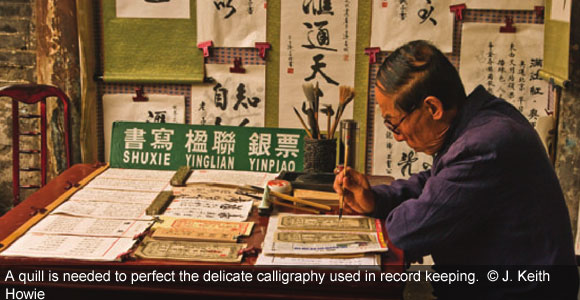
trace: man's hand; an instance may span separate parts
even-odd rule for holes
[[[346,170],[340,172],[336,175],[333,187],[335,191],[339,194],[339,196],[343,194],[343,188],[344,190],[344,199],[345,209],[348,213],[349,210],[359,213],[366,214],[374,211],[375,203],[374,195],[370,189],[370,185],[366,176],[356,171],[349,167],[346,167]]]

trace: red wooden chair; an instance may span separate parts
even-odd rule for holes
[[[12,98],[12,120],[13,132],[12,136],[13,160],[13,199],[15,207],[20,201],[20,189],[38,189],[46,184],[47,166],[47,134],[46,99],[49,97],[55,97],[62,101],[64,112],[64,134],[66,157],[66,167],[70,168],[70,144],[69,121],[69,99],[66,94],[56,87],[47,85],[27,84],[8,85],[0,88],[0,97],[4,96]],[[41,156],[41,164],[40,168],[20,168],[20,154],[25,154],[30,155],[39,153]],[[20,135],[35,136],[40,136],[41,140],[41,149],[20,149]],[[41,172],[41,185],[20,185],[20,171],[31,172]],[[41,124],[41,131],[20,131],[19,122],[20,118],[34,119],[39,117]],[[19,102],[30,104],[34,104],[40,102],[41,115],[35,114],[19,115]]]

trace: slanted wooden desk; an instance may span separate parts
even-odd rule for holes
[[[105,283],[61,282],[56,283],[48,281],[48,271],[57,272],[108,272],[142,273],[155,271],[159,272],[184,271],[202,275],[207,272],[217,273],[221,270],[227,272],[270,272],[278,270],[285,272],[299,272],[306,273],[312,271],[326,273],[324,269],[295,267],[285,267],[281,268],[254,266],[256,257],[245,257],[241,265],[235,264],[212,264],[197,262],[181,262],[143,259],[118,262],[100,262],[60,259],[0,257],[0,289],[3,294],[6,286],[15,286],[21,290],[44,290],[48,298],[79,296],[83,298],[95,298],[112,297],[116,299],[138,296],[157,296],[166,295],[190,297],[196,295],[221,299],[243,297],[247,298],[282,299],[290,298],[303,299],[398,299],[402,297],[404,283],[380,282],[347,282],[335,283],[329,282],[327,275],[323,284],[313,283],[302,284],[262,283],[257,282],[243,283],[228,282],[210,283],[205,282],[143,283],[132,285],[128,282],[124,283],[109,282]],[[69,187],[92,173],[98,167],[86,164],[78,164],[65,171],[19,205],[0,218],[0,240],[2,240],[36,214],[43,213],[43,207],[53,202]],[[404,272],[403,253],[388,241],[389,251],[382,256],[382,271],[391,273]],[[44,270],[44,282],[32,282],[25,285],[13,285],[4,281],[7,270],[15,272],[33,272],[37,270]],[[268,217],[259,217],[254,207],[250,220],[256,222],[252,235],[243,242],[260,249],[268,223]]]

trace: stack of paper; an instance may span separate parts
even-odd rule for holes
[[[174,172],[169,171],[136,170],[126,169],[107,169],[38,223],[0,255],[94,260],[110,261],[118,259],[134,245],[134,237],[143,233],[153,222],[151,217],[146,215],[145,211],[158,193],[167,188],[170,179]]]
[[[186,184],[198,184],[200,183],[230,185],[236,186],[253,185],[262,187],[266,185],[269,180],[275,179],[279,173],[252,172],[250,171],[237,171],[215,170],[194,170],[186,182]]]
[[[340,258],[330,257],[285,256],[269,255],[265,255],[263,254],[259,255],[256,261],[256,265],[297,266],[323,266],[327,267],[334,266],[341,268],[345,266],[353,266],[360,267],[358,266],[370,267],[375,266],[378,271],[380,268],[380,255],[373,253],[365,253],[364,255],[355,257],[344,257]]]
[[[121,199],[123,203],[146,204],[150,204],[156,197],[158,192],[142,191],[109,190],[103,189],[96,189],[85,187],[74,194],[68,201],[87,202],[119,202]]]
[[[152,223],[147,221],[129,220],[101,219],[93,218],[82,218],[56,214],[51,214],[30,229],[29,232],[41,234],[62,235],[90,236],[99,237],[115,237],[132,238],[144,232]]]
[[[119,238],[80,236],[57,235],[47,234],[27,233],[19,239],[7,249],[0,254],[3,256],[16,256],[35,257],[54,258],[77,259],[101,261],[112,261],[117,260],[120,255],[126,252],[133,246],[134,242],[133,238]]]
[[[256,195],[239,192],[237,186],[246,185],[265,185],[267,181],[275,178],[277,174],[249,172],[214,170],[194,170],[188,179],[185,187],[174,187],[172,191],[175,197],[153,227],[151,237],[146,239],[137,249],[136,255],[143,258],[219,262],[240,262],[243,256],[240,252],[246,245],[237,243],[239,237],[250,235],[254,222],[244,222],[251,212]]]
[[[254,198],[245,194],[238,192],[236,188],[219,187],[201,184],[191,186],[175,188],[173,192],[176,197],[165,211],[163,215],[168,216],[192,218],[206,220],[226,221],[241,222],[247,219],[252,209]]]
[[[70,201],[65,202],[52,212],[55,214],[62,214],[83,217],[124,220],[151,220],[153,217],[145,215],[145,211],[149,204],[113,202],[107,202],[97,201],[93,202],[79,201]],[[118,198],[121,202],[122,198]]]
[[[232,202],[217,200],[202,199],[191,197],[179,197],[174,199],[164,213],[165,216],[184,217],[208,220],[236,221],[238,222],[245,221],[248,217],[253,205],[253,201],[236,202]]]
[[[146,239],[139,247],[136,252],[137,256],[149,259],[165,259],[198,261],[221,262],[240,262],[243,256],[240,252],[247,244],[237,244],[238,237],[250,235],[254,224],[253,222],[234,222],[203,220],[197,219],[160,216],[152,228],[153,232],[150,238]]]
[[[232,202],[240,202],[251,201],[257,199],[261,199],[262,195],[241,189],[219,186],[215,186],[204,184],[197,184],[184,187],[174,187],[172,191],[174,196],[179,197],[185,197],[201,199],[207,199]]]
[[[263,264],[304,264],[324,265],[328,264],[335,265],[351,265],[362,264],[368,266],[379,265],[380,256],[376,253],[388,251],[381,229],[380,222],[370,217],[358,216],[344,216],[340,221],[336,215],[306,215],[281,213],[276,216],[271,216],[264,242],[263,253],[256,263]]]
[[[140,245],[135,254],[139,257],[150,259],[155,259],[193,261],[218,262],[240,262],[242,258],[241,250],[245,248],[246,244],[227,243],[205,242],[175,241],[164,241],[146,238]]]
[[[168,217],[162,215],[152,228],[154,230],[152,237],[156,239],[184,240],[201,241],[237,242],[238,238],[242,236],[246,236],[250,235],[254,224],[253,222],[236,222],[216,221]]]

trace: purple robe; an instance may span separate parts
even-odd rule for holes
[[[488,93],[483,87],[479,86],[468,97],[467,101],[451,125],[442,148],[435,156],[432,169],[412,175],[408,180],[396,180],[389,186],[376,186],[372,188],[376,198],[375,217],[386,218],[385,227],[392,242],[404,251],[410,261],[431,253],[436,266],[503,266],[507,265],[530,266],[576,266],[569,215],[560,185],[546,152],[537,134],[526,118],[512,105]],[[577,269],[570,282],[578,284],[578,274]]]

